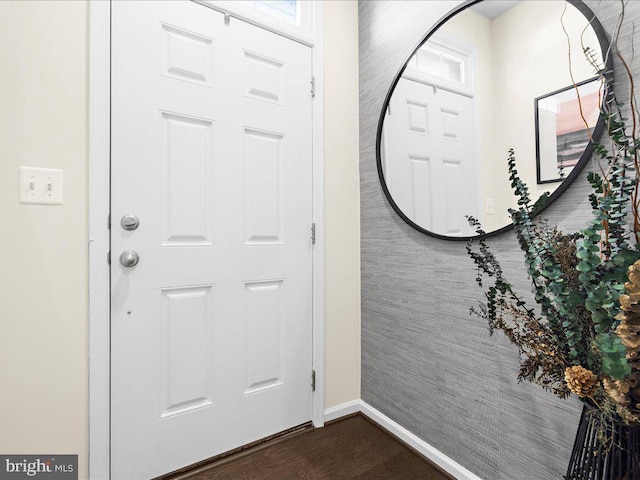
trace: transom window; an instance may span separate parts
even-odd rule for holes
[[[195,0],[222,7],[225,12],[237,15],[260,26],[284,35],[308,45],[313,45],[314,34],[313,27],[313,20],[314,2],[298,0]]]
[[[246,4],[254,8],[258,11],[266,14],[286,21],[289,23],[299,25],[300,23],[300,19],[298,13],[298,0],[250,0],[243,2]]]

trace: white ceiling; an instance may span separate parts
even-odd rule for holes
[[[491,20],[495,19],[513,7],[521,2],[521,0],[487,0],[475,4],[469,8],[479,14],[482,15]]]

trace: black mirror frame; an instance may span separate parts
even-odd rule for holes
[[[424,43],[445,23],[452,17],[471,6],[485,0],[467,0],[449,12],[439,20],[425,35],[411,52],[394,78],[385,98],[379,118],[376,137],[376,160],[379,179],[384,193],[389,203],[396,213],[403,221],[416,230],[429,236],[444,240],[467,241],[480,236],[448,236],[429,231],[414,222],[405,215],[394,201],[388,189],[384,176],[382,165],[381,148],[382,132],[385,115],[393,93],[410,60]],[[606,60],[605,72],[609,85],[612,85],[613,69],[613,60],[610,51],[610,44],[607,34],[593,11],[581,0],[565,0],[580,11],[589,21],[598,39],[603,55]],[[593,142],[590,141],[578,162],[567,177],[536,211],[534,215],[538,215],[564,193],[577,177],[588,162],[593,152]],[[601,115],[592,134],[592,140],[598,141],[605,129],[604,120]],[[496,236],[511,230],[514,227],[512,223],[499,229],[485,233],[484,238]]]

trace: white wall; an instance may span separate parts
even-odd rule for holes
[[[325,403],[327,408],[360,398],[360,243],[359,162],[358,47],[358,2],[347,0],[325,2],[325,124],[326,272],[326,382]]]
[[[78,453],[80,457],[80,478],[87,478],[88,445],[87,236],[87,59],[88,45],[86,1],[0,2],[0,63],[3,67],[0,88],[0,216],[4,223],[0,237],[0,379],[0,453]],[[360,292],[359,241],[357,2],[326,2],[326,237],[326,402],[327,408],[360,397]],[[24,165],[64,169],[64,206],[27,206],[18,204],[18,167]]]
[[[88,397],[87,392],[87,96],[87,4],[81,1],[57,2],[0,2],[0,64],[2,68],[0,88],[0,217],[3,223],[0,241],[0,413],[0,453],[63,454],[79,454],[80,479],[87,476]],[[64,170],[64,206],[18,205],[18,169],[20,165],[59,168]]]
[[[569,71],[569,47],[560,22],[565,2],[549,1],[524,2],[492,21],[492,45],[494,65],[494,96],[495,104],[493,109],[494,147],[492,158],[496,160],[486,164],[493,167],[489,177],[494,180],[491,188],[497,205],[509,203],[516,206],[508,177],[506,160],[509,147],[515,149],[519,174],[529,187],[532,199],[536,199],[546,191],[553,191],[560,183],[537,185],[536,170],[534,105],[533,99],[571,85],[572,81]],[[568,4],[563,21],[571,37],[571,54],[574,77],[576,83],[596,75],[584,57],[578,40],[587,23],[586,18],[575,8]],[[596,46],[595,51],[599,50],[596,36],[590,28],[585,37],[585,45]],[[493,220],[502,225],[510,222],[506,213],[501,219],[497,210]]]

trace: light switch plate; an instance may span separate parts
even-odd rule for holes
[[[485,201],[485,214],[490,215],[491,215],[495,214],[495,203],[493,198],[486,198]]]
[[[19,203],[24,204],[55,205],[63,205],[63,171],[59,169],[47,169],[43,168],[20,166],[19,192]]]

